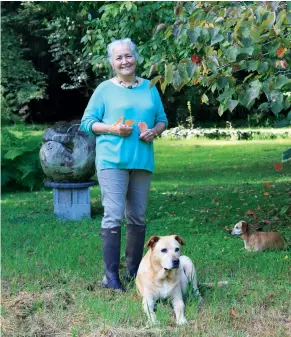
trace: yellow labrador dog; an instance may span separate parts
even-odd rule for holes
[[[172,235],[170,236],[152,236],[144,246],[150,248],[142,260],[137,273],[136,284],[138,291],[143,298],[143,308],[147,316],[150,323],[153,324],[157,322],[154,310],[155,304],[158,299],[163,299],[170,298],[175,312],[177,325],[188,323],[184,314],[184,303],[182,295],[187,289],[190,283],[193,288],[195,296],[199,296],[202,301],[197,285],[196,270],[190,258],[186,256],[180,256],[180,246],[185,244],[184,240],[179,235]]]

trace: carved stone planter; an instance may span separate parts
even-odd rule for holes
[[[95,172],[95,137],[90,136],[79,130],[79,124],[59,123],[52,128],[47,129],[43,136],[43,144],[40,150],[40,160],[42,168],[48,179],[45,183],[45,187],[53,187],[54,208],[54,212],[57,217],[64,220],[78,220],[91,217],[90,192],[90,186],[96,185],[97,181],[89,181]]]

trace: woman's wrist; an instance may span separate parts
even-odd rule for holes
[[[107,134],[120,135],[120,131],[119,131],[118,127],[117,127],[113,125],[107,125],[108,127],[106,133]]]
[[[161,135],[164,130],[165,130],[166,126],[167,125],[163,122],[159,122],[152,128],[152,132],[154,133],[155,138]]]
[[[158,130],[156,130],[158,129],[154,127],[153,129],[152,127],[152,131],[153,133],[155,138],[159,136],[160,134]]]
[[[91,127],[92,132],[97,135],[106,134],[116,134],[118,133],[117,130],[114,130],[114,127],[111,125],[101,123],[97,122],[95,122]]]

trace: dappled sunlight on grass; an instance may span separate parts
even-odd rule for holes
[[[268,181],[281,182],[286,182],[290,179],[291,171],[291,164],[285,163],[283,170],[279,173],[274,169],[273,165],[281,160],[281,153],[290,145],[290,141],[285,140],[245,142],[198,141],[194,140],[185,140],[167,141],[163,139],[156,143],[156,169],[154,177],[155,181],[162,185],[168,184],[170,189],[172,184],[178,184],[185,187],[190,184],[194,186],[223,185],[233,184],[232,185],[249,183],[254,184],[262,184]],[[174,145],[169,151],[169,148],[173,143]]]

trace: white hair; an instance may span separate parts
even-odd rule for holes
[[[117,45],[126,44],[130,47],[131,51],[136,59],[138,59],[138,55],[136,49],[136,45],[132,42],[130,38],[126,38],[124,39],[114,40],[114,41],[109,44],[108,43],[107,50],[108,58],[111,65],[113,61],[112,59],[113,55],[113,50]]]

